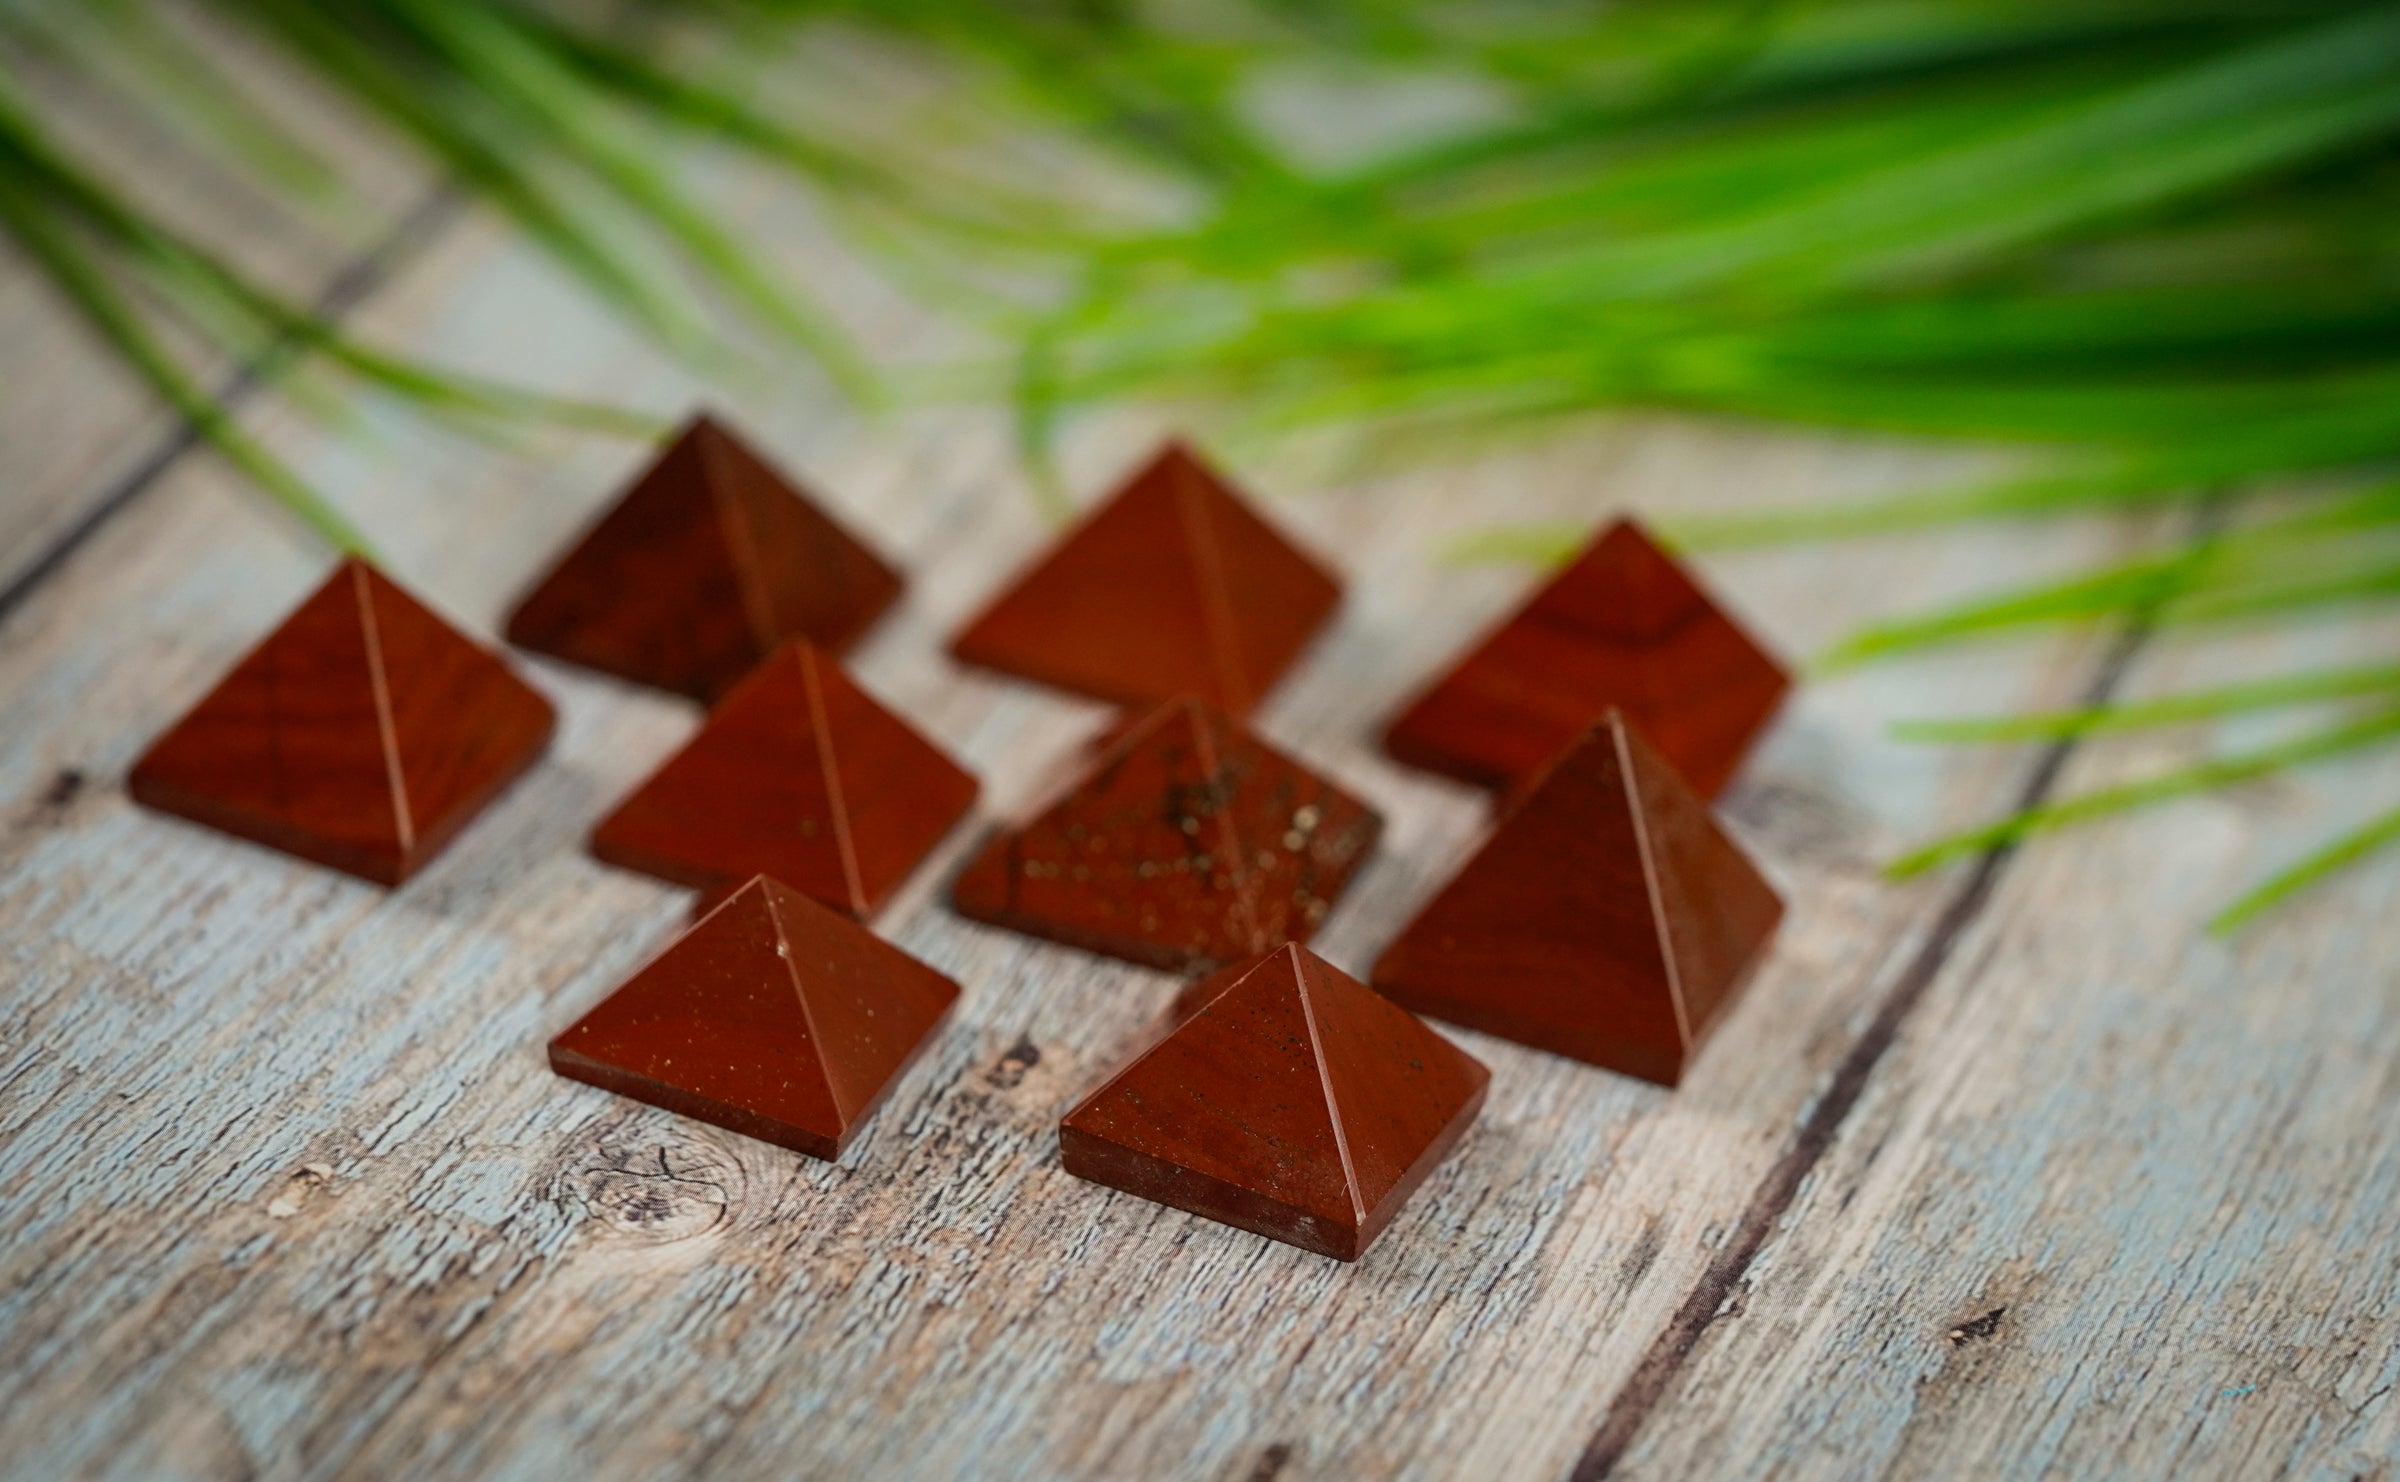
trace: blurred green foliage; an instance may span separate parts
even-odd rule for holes
[[[0,223],[90,322],[225,454],[340,544],[358,536],[227,417],[157,333],[162,318],[279,377],[327,367],[469,423],[545,418],[623,427],[622,413],[528,395],[379,354],[170,231],[58,145],[14,78],[30,66],[77,71],[165,113],[294,193],[339,189],[330,168],[193,43],[194,22],[265,43],[416,147],[659,341],[706,361],[733,316],[769,327],[866,402],[887,390],[829,313],[685,188],[679,158],[700,140],[781,166],[916,286],[982,320],[1006,357],[960,373],[1012,396],[1035,458],[1073,409],[1133,397],[1195,397],[1253,431],[1354,426],[1393,446],[1432,446],[1613,406],[1664,407],[2034,444],[2044,455],[2022,475],[1904,497],[1683,523],[1687,542],[1826,537],[1942,521],[2227,501],[2251,487],[2300,492],[2273,518],[2201,521],[2180,545],[2052,583],[1881,623],[1825,657],[1835,664],[2034,626],[2132,619],[2162,627],[2306,618],[2400,593],[2400,3],[2113,0],[1197,0],[1136,6],[1123,0],[626,0],[610,7],[509,0],[12,0],[0,5]],[[2322,730],[2135,785],[2072,799],[1918,851],[1904,870],[2050,826],[2395,740],[2400,676],[2368,664],[2064,715],[1918,724],[1904,733],[1943,743],[2038,740],[2308,705],[2336,711]],[[971,130],[895,130],[809,109],[806,34],[868,36],[946,71]],[[2227,912],[2228,925],[2400,835],[2397,811],[2291,867]],[[1405,100],[1465,100],[1344,150],[1341,123],[1380,82]],[[1465,557],[1537,560],[1569,549],[1578,530],[1487,531]],[[1154,188],[1122,198],[1088,190],[1059,151]],[[1309,124],[1278,124],[1272,99],[1294,81],[1320,89]],[[991,141],[1023,135],[1059,145],[1012,155]]]

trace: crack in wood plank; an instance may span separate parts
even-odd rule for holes
[[[153,450],[100,495],[81,517],[56,537],[0,591],[0,623],[5,621],[96,535],[158,483],[185,455],[205,446],[199,431],[188,419],[179,419]],[[310,307],[317,316],[336,324],[359,308],[408,261],[423,251],[458,217],[464,199],[455,185],[445,181],[434,186],[379,240],[335,273]],[[230,411],[246,403],[281,363],[302,351],[298,337],[288,332],[278,334],[257,356],[239,365],[222,378],[214,398]]]
[[[1942,908],[1927,936],[1800,1124],[1791,1145],[1764,1176],[1729,1237],[1635,1367],[1569,1475],[1572,1482],[1598,1482],[1612,1476],[1647,1421],[1673,1390],[1680,1372],[1744,1284],[1754,1263],[1806,1180],[1831,1148],[1871,1077],[1965,934],[1985,910],[2020,846],[2017,840],[1983,850]],[[2084,707],[2100,706],[2113,698],[2154,629],[2146,613],[2127,621],[2105,654],[2080,698]],[[2051,742],[2039,755],[2016,801],[2016,809],[2032,808],[2049,799],[2080,741],[2070,737]],[[2206,511],[2199,531],[2214,526]]]

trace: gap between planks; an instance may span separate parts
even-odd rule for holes
[[[1937,914],[1934,925],[1800,1124],[1791,1144],[1755,1188],[1733,1231],[1612,1400],[1599,1427],[1569,1474],[1569,1482],[1602,1482],[1612,1476],[1649,1419],[1664,1404],[1681,1372],[1793,1203],[1803,1183],[1831,1149],[1877,1068],[1969,929],[1987,907],[2024,841],[2011,839],[1984,850]],[[2111,701],[2155,630],[2147,613],[2137,613],[2111,643],[2079,698],[2081,707],[2095,708]],[[2039,754],[2011,810],[2027,810],[2047,801],[2082,741],[2073,735],[2049,743]],[[2215,526],[2206,506],[2195,534],[2204,534]]]
[[[83,515],[56,537],[0,592],[0,623],[4,623],[110,522],[161,480],[184,456],[205,446],[201,433],[188,419],[179,419],[147,456],[102,492]],[[336,327],[458,219],[464,198],[455,186],[445,181],[428,190],[382,237],[334,274],[310,306],[316,315]],[[298,334],[279,331],[257,355],[235,367],[210,394],[228,411],[240,408],[287,361],[305,351]]]
[[[1934,925],[1800,1124],[1791,1144],[1753,1191],[1734,1230],[1620,1388],[1570,1474],[1570,1482],[1598,1482],[1611,1477],[1650,1417],[1668,1400],[1677,1379],[1860,1100],[1874,1072],[1968,930],[1981,915],[2020,849],[2014,840],[1983,851],[1938,913]],[[466,197],[446,180],[433,186],[381,239],[338,271],[311,305],[319,316],[338,327],[460,218]],[[206,446],[197,428],[183,420],[0,592],[0,623],[4,623],[106,526],[162,480],[183,457]],[[225,377],[214,395],[229,410],[247,403],[285,359],[303,352],[299,337],[286,333]],[[2100,705],[2112,698],[2153,630],[2138,618],[2119,632],[2081,695],[2083,705]],[[2046,801],[2081,743],[2070,736],[2042,750],[2014,803],[2027,809]],[[1253,1478],[1273,1478],[1291,1456],[1288,1444],[1264,1447]]]

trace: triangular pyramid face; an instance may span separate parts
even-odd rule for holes
[[[549,1058],[558,1073],[822,1159],[835,1160],[929,1038],[958,996],[957,984],[775,881],[757,878],[741,889],[552,1042]]]
[[[1783,908],[1771,888],[1670,768],[1613,711],[1536,782],[1477,853],[1423,910],[1374,967],[1375,986],[1409,1009],[1663,1084],[1674,1085],[1771,937]]]
[[[135,765],[127,781],[131,794],[143,803],[381,883],[397,885],[440,850],[485,804],[539,756],[555,724],[552,708],[501,663],[363,562],[349,558]]]
[[[1287,954],[1299,966],[1328,1089],[1336,1112],[1359,1206],[1365,1211],[1360,1228],[1361,1248],[1380,1232],[1464,1128],[1481,1102],[1490,1072],[1414,1015],[1302,948]]]
[[[952,641],[959,659],[1117,703],[1144,704],[1191,692],[1236,718],[1248,715],[1339,602],[1339,582],[1265,522],[1213,472],[1181,445],[1172,445],[1058,543]]]
[[[593,853],[608,862],[706,891],[763,873],[856,918],[873,914],[969,807],[977,791],[976,781],[930,742],[856,686],[835,662],[796,640],[761,665],[712,711],[693,738],[617,808],[594,833]]]
[[[895,600],[902,586],[899,576],[783,476],[710,418],[698,416],[520,603],[507,624],[510,642],[629,679],[713,702],[785,640],[802,636],[833,653],[844,651]]]
[[[1387,747],[1396,758],[1478,784],[1519,790],[1611,706],[1621,710],[1702,798],[1720,793],[1790,687],[1787,674],[1678,565],[1631,522],[1619,520],[1408,707],[1387,729]]]
[[[1659,914],[1692,1044],[1702,1043],[1741,988],[1750,968],[1777,930],[1784,904],[1745,853],[1724,834],[1713,815],[1637,730],[1624,726],[1620,754],[1643,820]]]
[[[1080,779],[1030,823],[995,834],[952,885],[955,908],[976,919],[1169,970],[1201,970],[1309,937],[1371,851],[1382,821],[1371,809],[1197,700],[1185,696],[1157,707],[1114,735]]]
[[[1190,996],[1192,1005],[1161,1038],[1070,1111],[1061,1124],[1062,1161],[1068,1172],[1338,1259],[1356,1260],[1472,1121],[1489,1080],[1486,1069],[1409,1015],[1300,947],[1288,946],[1224,971]]]

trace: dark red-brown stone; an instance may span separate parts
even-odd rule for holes
[[[1386,731],[1387,750],[1404,762],[1510,792],[1526,783],[1611,706],[1620,709],[1703,799],[1720,793],[1790,687],[1788,675],[1682,568],[1630,521],[1618,520],[1406,708]]]
[[[713,709],[692,739],[619,806],[594,832],[592,851],[605,861],[709,892],[765,873],[837,910],[862,918],[879,908],[972,803],[976,781],[940,750],[856,685],[834,660],[796,640],[763,663]]]
[[[1181,444],[1172,444],[1020,576],[953,640],[952,652],[962,660],[1113,702],[1137,706],[1191,692],[1236,718],[1247,716],[1327,618],[1340,599],[1337,579],[1265,521],[1215,473]]]
[[[1337,1259],[1357,1260],[1471,1124],[1484,1099],[1490,1072],[1420,1021],[1298,945],[1224,969],[1193,995],[1195,1002],[1160,1038],[1070,1111],[1060,1125],[1062,1163],[1069,1173]]]
[[[1285,941],[1306,940],[1371,851],[1382,821],[1371,809],[1192,696],[1155,707],[1108,737],[1083,775],[1028,824],[997,832],[953,884],[952,902],[969,917],[1169,970],[1197,970],[1247,958]]]
[[[506,625],[509,642],[638,682],[713,701],[786,640],[800,637],[838,655],[868,629],[902,591],[900,576],[776,470],[706,415],[698,416],[520,603]]]
[[[136,801],[389,886],[409,878],[541,753],[555,725],[553,708],[490,652],[463,636],[368,564],[348,559],[133,766],[127,788]]]
[[[1411,1010],[1662,1084],[1675,1085],[1769,943],[1784,908],[1775,892],[1675,773],[1613,709],[1530,786],[1480,849],[1381,956],[1370,977],[1377,988]]]
[[[839,1157],[909,1063],[928,1043],[960,993],[956,983],[778,882],[760,877],[748,883],[550,1043],[550,1062],[559,1074],[825,1160]]]

